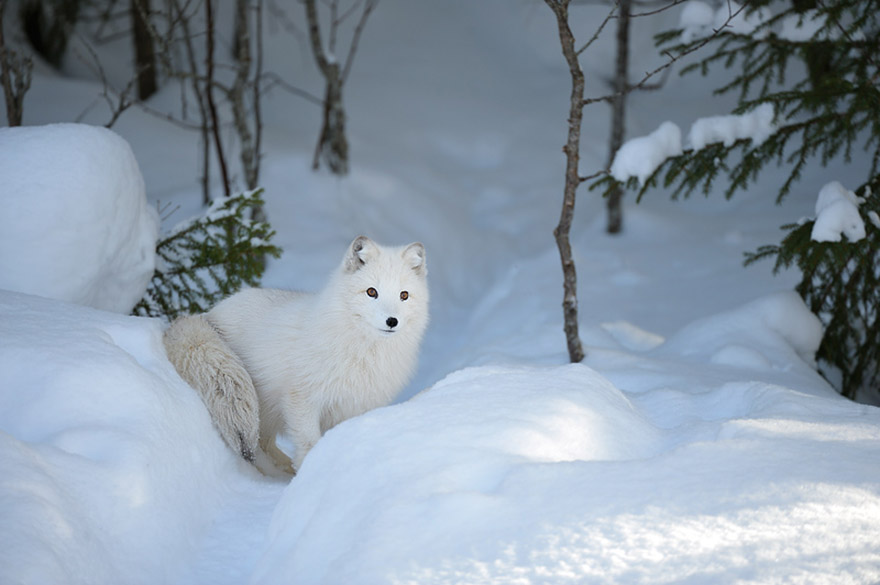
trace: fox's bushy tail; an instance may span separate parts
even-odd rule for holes
[[[163,338],[168,358],[183,379],[198,391],[217,429],[227,444],[249,462],[255,463],[259,450],[259,406],[257,394],[251,378],[240,359],[203,314],[180,317],[172,323]]]

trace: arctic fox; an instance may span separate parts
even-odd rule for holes
[[[342,421],[389,403],[414,374],[421,340],[428,322],[428,292],[425,248],[419,242],[398,248],[380,246],[362,235],[351,243],[342,261],[321,292],[309,293],[272,289],[245,289],[222,301],[206,314],[179,318],[166,332],[164,340],[169,359],[184,379],[200,393],[220,433],[229,446],[266,473],[265,452],[283,472],[295,473],[323,433]],[[292,462],[274,442],[281,432],[290,438],[296,448]]]

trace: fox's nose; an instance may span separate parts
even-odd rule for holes
[[[389,328],[393,328],[397,326],[398,322],[397,318],[393,317],[388,317],[386,320],[386,324]]]

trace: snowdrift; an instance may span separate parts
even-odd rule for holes
[[[585,193],[579,199],[571,240],[579,275],[580,325],[588,356],[582,365],[565,365],[559,261],[552,239],[562,187],[569,73],[560,55],[556,22],[540,3],[383,1],[368,26],[345,94],[353,167],[346,180],[311,172],[310,165],[321,112],[275,94],[266,103],[263,171],[267,211],[285,256],[269,264],[263,285],[317,291],[349,241],[361,232],[387,244],[421,240],[428,250],[433,310],[416,379],[395,404],[341,424],[325,435],[289,484],[264,478],[225,447],[195,392],[181,381],[163,355],[161,322],[0,290],[0,584],[363,584],[756,583],[874,584],[880,582],[880,409],[847,402],[835,394],[811,363],[822,329],[793,292],[798,275],[742,266],[743,253],[779,239],[779,226],[814,213],[815,187],[852,174],[842,164],[804,168],[803,191],[774,206],[775,177],[763,178],[729,202],[716,197],[672,203],[660,192],[626,208],[624,236],[609,239],[602,228],[603,200]],[[97,128],[44,126],[39,141],[10,149],[0,128],[0,289],[30,281],[21,291],[127,312],[135,282],[152,270],[146,248],[156,240],[149,206],[182,207],[167,223],[199,212],[199,136],[131,107],[114,127],[126,140]],[[705,140],[753,135],[754,125],[723,116],[734,104],[712,93],[712,80],[672,75],[662,91],[631,95],[627,137],[648,136],[664,119],[681,128],[708,118]],[[69,78],[40,68],[26,99],[27,125],[78,119],[100,126],[109,119],[100,81]],[[272,34],[266,66],[323,90],[306,48],[278,26]],[[608,111],[599,104],[585,110],[581,170],[586,173],[605,166]],[[655,69],[652,34],[679,23],[673,9],[634,26],[632,71]],[[653,153],[680,148],[678,132],[666,130],[624,156],[635,176],[654,169]],[[613,26],[582,57],[591,81],[607,78],[613,65]],[[579,38],[588,38],[610,7],[575,2],[571,10]],[[151,102],[156,111],[179,111],[181,87],[171,80]],[[715,10],[688,2],[688,27],[713,27]],[[124,62],[131,40],[123,35],[97,49],[113,62]],[[128,143],[146,180],[150,206],[140,205],[142,187]],[[829,219],[844,219],[850,210],[836,206]]]
[[[129,144],[116,133],[101,127],[66,123],[0,129],[0,195],[5,209],[0,216],[0,288],[54,298],[127,314],[143,296],[155,266],[155,249],[158,233],[158,213],[147,203],[143,178]]]
[[[224,494],[248,484],[249,471],[224,447],[199,399],[164,358],[160,321],[127,317],[27,295],[0,291],[0,506],[4,516],[0,532],[0,583],[163,583],[185,581],[194,556],[223,503]]]
[[[223,446],[196,394],[181,381],[163,355],[160,321],[113,314],[5,291],[0,296],[0,500],[5,515],[0,530],[0,582],[7,583],[364,583],[755,582],[870,582],[880,579],[880,493],[880,411],[838,398],[799,355],[817,342],[817,329],[796,294],[779,294],[696,323],[649,351],[591,347],[589,365],[473,367],[457,371],[410,400],[349,420],[324,435],[290,485],[262,478]]]

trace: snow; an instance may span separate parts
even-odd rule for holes
[[[682,41],[688,43],[696,39],[706,37],[716,32],[753,36],[760,38],[766,37],[768,33],[767,27],[759,28],[772,18],[772,13],[767,7],[751,8],[732,1],[721,3],[717,9],[711,5],[700,0],[688,0],[679,15],[678,26],[682,31]]]
[[[818,242],[839,242],[845,236],[848,241],[854,242],[864,238],[866,234],[864,221],[859,213],[860,200],[854,192],[850,191],[837,181],[833,181],[822,187],[817,198],[815,209],[816,217],[811,234],[811,239]]]
[[[0,583],[142,583],[171,582],[184,579],[208,528],[231,493],[260,492],[261,481],[233,456],[214,432],[203,406],[165,360],[161,342],[162,326],[160,321],[126,317],[42,298],[0,290],[0,503],[4,520],[0,536]]]
[[[688,135],[688,141],[694,150],[699,150],[710,144],[721,142],[727,147],[742,139],[751,139],[754,147],[759,145],[775,132],[774,119],[774,110],[772,104],[762,104],[750,112],[740,115],[733,115],[713,116],[697,119],[692,125]]]
[[[610,169],[612,175],[619,181],[625,182],[629,177],[637,177],[640,184],[644,184],[650,175],[669,157],[678,155],[682,153],[681,138],[681,131],[675,123],[666,120],[651,134],[627,140],[620,148],[615,156]]]
[[[718,9],[715,15],[714,29],[733,34],[752,36],[759,38],[765,38],[769,33],[767,27],[763,25],[772,18],[772,13],[765,5],[753,10],[750,6],[743,6],[733,0],[722,4]]]
[[[562,280],[552,232],[561,202],[568,71],[557,50],[553,17],[546,8],[497,0],[436,3],[386,0],[371,17],[346,89],[353,169],[345,180],[310,171],[320,112],[270,96],[262,177],[267,211],[285,254],[269,263],[264,285],[318,290],[354,236],[362,232],[386,244],[424,241],[430,266],[432,316],[416,378],[395,403],[338,425],[321,439],[290,482],[262,477],[223,444],[196,393],[177,376],[160,346],[163,323],[16,292],[0,293],[0,583],[328,584],[443,583],[875,583],[880,581],[880,409],[842,399],[817,372],[813,361],[822,326],[792,290],[798,274],[741,265],[743,252],[779,240],[779,226],[814,211],[815,186],[847,172],[842,165],[810,166],[783,206],[774,204],[778,176],[761,177],[747,193],[672,203],[664,193],[649,193],[638,207],[625,198],[625,232],[615,239],[604,234],[604,201],[582,190],[571,234],[579,281],[580,327],[588,357],[580,365],[567,364],[561,314]],[[117,124],[143,170],[149,202],[182,206],[165,219],[166,230],[198,209],[197,137],[132,108]],[[628,130],[636,137],[666,118],[673,125],[731,109],[701,77],[676,80],[659,92],[632,95]],[[76,119],[100,94],[102,85],[38,70],[25,104],[26,122],[34,125]],[[587,107],[581,170],[601,168],[606,159],[607,109]],[[81,273],[94,266],[65,256],[57,225],[32,239],[16,238],[16,256],[36,243],[58,255],[50,268],[61,275],[73,261]],[[266,67],[313,65],[294,40],[274,36]],[[104,233],[116,217],[95,204],[81,232]],[[39,144],[45,165],[73,152],[52,138]],[[576,7],[586,21],[600,22],[608,7]],[[113,167],[105,163],[79,180],[107,181]],[[179,88],[171,86],[153,105],[177,104]],[[106,113],[94,105],[83,120],[100,126]],[[608,63],[588,50],[583,57],[597,70]],[[849,200],[848,190],[834,187],[830,201]],[[871,165],[864,153],[853,153],[853,165]],[[647,157],[666,150],[657,144],[642,148]]]
[[[83,124],[53,124],[33,127],[0,128],[0,195],[4,202],[4,213],[0,215],[0,288],[40,295],[122,313],[128,313],[142,296],[153,273],[158,229],[158,215],[147,203],[143,178],[131,149],[124,139],[110,130]]]
[[[691,0],[685,3],[680,15],[679,26],[682,30],[682,43],[688,43],[697,38],[701,38],[707,36],[712,32],[711,28],[715,22],[715,9],[706,3],[699,0]]]

